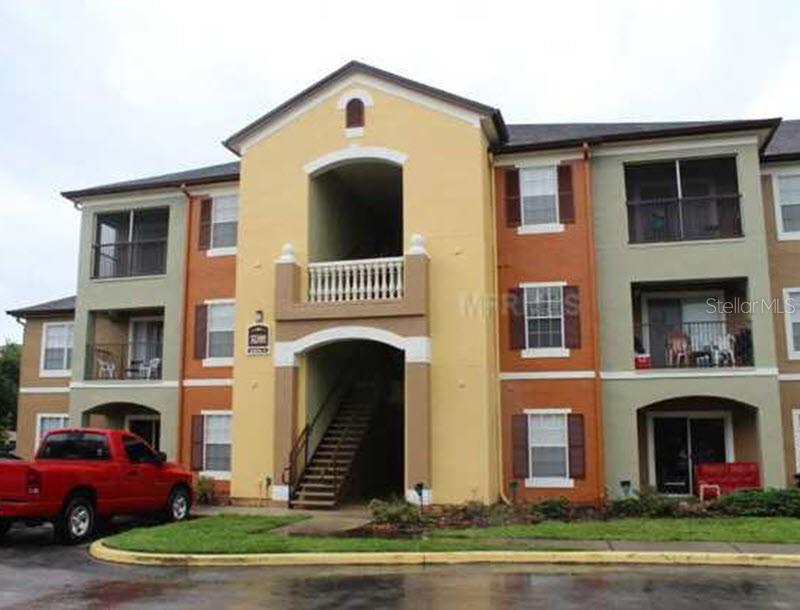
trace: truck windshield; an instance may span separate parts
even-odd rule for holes
[[[98,433],[80,432],[57,432],[46,437],[37,455],[37,459],[82,460],[108,460],[110,455],[106,436]]]

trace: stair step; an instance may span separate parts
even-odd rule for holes
[[[317,508],[336,508],[336,502],[332,500],[293,500],[289,503],[292,508],[296,507]]]

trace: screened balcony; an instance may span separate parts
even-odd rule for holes
[[[734,157],[709,158],[676,160],[629,164],[625,166],[625,173],[629,236],[630,243],[646,243],[734,238],[742,236],[742,231],[736,162]]]
[[[95,236],[93,246],[93,264],[92,277],[98,279],[165,274],[169,213],[168,208],[156,208],[97,214]]]
[[[90,342],[87,346],[86,380],[160,380],[162,376],[163,352],[163,309],[94,311],[90,315]]]

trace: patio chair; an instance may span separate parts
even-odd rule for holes
[[[98,355],[97,358],[97,370],[99,379],[116,379],[116,364],[110,357]]]
[[[666,341],[666,359],[669,367],[675,367],[680,366],[681,359],[687,367],[689,363],[690,346],[691,342],[689,338],[685,333],[678,331],[674,331],[667,336]]]

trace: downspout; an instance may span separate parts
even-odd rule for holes
[[[186,204],[184,238],[184,250],[182,311],[181,312],[179,353],[177,381],[178,385],[178,404],[179,408],[178,419],[178,461],[184,464],[183,424],[185,393],[184,379],[185,374],[186,333],[187,319],[190,245],[192,197],[184,183],[179,188],[186,198]]]
[[[589,276],[589,287],[592,297],[592,307],[591,316],[592,320],[595,408],[595,435],[598,475],[597,491],[600,498],[605,499],[603,430],[602,415],[601,355],[600,341],[599,297],[597,290],[596,252],[594,230],[594,206],[591,176],[590,149],[588,142],[583,142],[582,148],[584,167],[584,186],[586,194],[586,210],[585,219],[587,230],[587,253]]]
[[[502,423],[502,398],[500,374],[500,340],[499,309],[503,302],[500,297],[499,272],[498,264],[499,258],[499,252],[497,226],[496,191],[496,186],[494,160],[494,155],[489,151],[490,193],[490,197],[492,232],[492,267],[494,275],[494,292],[492,301],[496,306],[489,308],[493,317],[495,346],[495,381],[494,385],[496,412],[495,425],[496,431],[498,480],[500,500],[509,506],[511,502],[506,493],[504,485]]]

